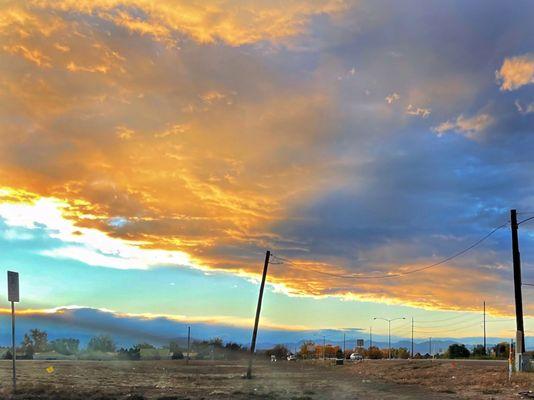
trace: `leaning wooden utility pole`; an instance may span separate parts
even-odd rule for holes
[[[525,353],[524,333],[523,314],[522,295],[521,264],[519,248],[518,233],[517,213],[514,208],[511,212],[511,224],[512,242],[513,262],[514,284],[515,299],[516,319],[516,353]]]
[[[252,366],[256,345],[256,341],[259,322],[260,315],[261,311],[262,301],[264,289],[267,273],[270,257],[270,251],[266,251],[263,271],[258,300],[253,333],[252,337],[249,362],[246,376],[247,380],[252,378]]]

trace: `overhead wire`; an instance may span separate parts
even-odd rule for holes
[[[347,274],[337,274],[313,269],[308,271],[324,275],[348,279],[382,279],[399,277],[423,271],[446,263],[466,253],[479,245],[500,229],[501,229],[509,223],[507,222],[497,227],[467,247],[435,263],[419,268],[417,268],[407,271],[395,273],[379,275],[369,275]],[[288,259],[275,255],[271,255],[277,260],[294,266],[298,268],[302,266]]]
[[[435,320],[420,320],[416,318],[414,321],[418,323],[436,323],[449,321],[462,318],[469,317],[470,317],[470,315],[462,314],[447,318]]]
[[[519,222],[518,223],[517,225],[519,226],[520,225],[534,219],[534,216],[527,218]]]
[[[477,326],[482,326],[482,321],[478,321],[480,322],[472,323],[473,324],[463,326],[446,329],[440,328],[435,329],[437,330],[429,330],[431,329],[424,330],[418,329],[414,329],[414,333],[435,334],[446,332],[456,332],[468,329]]]
[[[313,273],[330,276],[349,279],[381,279],[399,277],[423,271],[446,263],[466,253],[479,245],[499,230],[508,225],[510,221],[508,221],[503,224],[493,229],[488,233],[470,245],[463,249],[439,261],[423,267],[401,272],[378,275],[344,274],[340,274],[312,269],[306,269]],[[414,320],[414,333],[421,334],[432,334],[457,332],[477,326],[482,326],[483,322],[479,321],[473,323],[463,315],[458,315],[448,318],[433,320]],[[296,263],[286,258],[271,254],[272,258],[277,261],[271,261],[271,264],[288,264],[301,269],[304,263]],[[454,327],[447,329],[443,329],[447,325],[418,326],[415,324],[433,324],[441,322],[447,322],[454,321]],[[411,322],[407,322],[390,330],[394,333],[411,328]],[[513,319],[502,319],[500,320],[487,320],[486,323],[491,322],[500,322],[513,321]],[[534,216],[520,221],[518,225],[529,221],[534,220]],[[526,283],[522,284],[526,286],[534,286],[534,284]],[[523,214],[532,214],[530,213],[520,213]],[[469,314],[467,318],[472,317]]]

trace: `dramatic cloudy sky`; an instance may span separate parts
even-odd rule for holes
[[[262,324],[274,330],[369,328],[372,317],[416,317],[417,337],[479,335],[481,301],[486,300],[493,324],[491,335],[507,337],[514,332],[509,230],[506,225],[478,247],[444,265],[401,277],[360,279],[409,271],[432,264],[466,247],[508,221],[510,208],[518,208],[522,219],[534,216],[534,5],[529,1],[466,1],[234,0],[90,0],[0,1],[0,243],[3,268],[21,271],[22,299],[19,307],[43,322],[77,305],[142,320],[161,317],[176,321],[217,325],[224,329],[250,326],[254,314],[258,279],[266,249],[293,263],[271,264]],[[534,224],[523,224],[520,231],[525,281],[534,280]],[[525,286],[527,328],[534,329],[534,292]],[[373,328],[382,333],[386,326],[374,321]]]

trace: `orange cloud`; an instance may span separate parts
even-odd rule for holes
[[[280,221],[301,217],[293,211],[320,192],[343,186],[345,178],[334,171],[342,163],[329,155],[329,145],[339,125],[340,109],[327,85],[317,85],[304,74],[289,81],[270,66],[236,47],[266,41],[278,43],[305,32],[313,15],[338,13],[346,6],[342,1],[234,2],[205,2],[124,0],[70,1],[3,2],[0,14],[0,38],[4,52],[0,54],[0,183],[13,189],[3,196],[3,203],[44,205],[63,231],[65,242],[95,246],[98,250],[120,249],[131,256],[119,261],[67,247],[48,253],[55,257],[76,257],[91,265],[99,263],[109,267],[148,268],[160,261],[232,273],[256,279],[264,249],[309,251],[309,245],[273,229]],[[308,269],[343,273],[344,258],[318,261],[300,260],[302,268],[272,269],[269,278],[276,289],[292,295],[321,296],[329,295],[434,308],[468,308],[477,303],[480,284],[496,284],[498,277],[492,271],[481,281],[461,280],[472,285],[464,294],[451,298],[447,288],[461,282],[448,275],[461,274],[460,267],[428,272],[420,282],[400,281],[355,281],[316,274]],[[430,109],[408,106],[406,113],[428,118]],[[505,298],[498,297],[496,308],[508,313]],[[120,218],[124,223],[113,225],[113,218]],[[73,12],[81,18],[68,18]],[[393,271],[400,266],[387,265]]]
[[[51,66],[50,62],[50,58],[44,55],[38,50],[32,50],[22,45],[13,45],[9,46],[5,45],[2,49],[6,52],[13,54],[20,54],[24,58],[40,67],[50,68]]]
[[[494,122],[494,118],[488,114],[483,113],[469,117],[465,117],[462,115],[458,116],[455,121],[446,121],[431,129],[440,136],[450,131],[456,131],[471,139],[475,139],[479,133],[483,131]]]
[[[264,0],[252,2],[227,0],[207,3],[202,1],[167,0],[155,2],[144,0],[109,0],[85,1],[63,0],[59,1],[33,0],[28,3],[28,9],[36,9],[83,13],[97,16],[138,34],[147,35],[170,43],[175,42],[173,35],[177,33],[188,35],[200,43],[213,43],[220,40],[233,46],[248,44],[265,40],[274,41],[302,33],[311,17],[315,15],[337,13],[347,8],[344,0],[317,0],[313,1],[291,0],[282,4]]]
[[[524,54],[526,55],[517,56],[505,59],[500,69],[496,73],[496,79],[501,83],[500,90],[507,91],[515,90],[525,85],[534,83],[534,56],[531,54]]]

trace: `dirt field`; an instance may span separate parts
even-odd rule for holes
[[[196,399],[335,399],[426,399],[430,400],[449,399],[520,399],[517,393],[528,388],[534,377],[518,376],[511,385],[507,379],[506,364],[417,361],[368,361],[342,366],[324,365],[320,363],[302,362],[255,363],[255,379],[249,380],[241,378],[246,369],[245,363],[193,361],[188,367],[181,361],[104,362],[80,361],[19,361],[18,366],[19,390],[15,397],[21,399],[83,399],[102,400],[121,399],[140,400],[144,398],[163,400]],[[11,398],[11,374],[9,361],[1,361],[0,366],[0,397]]]

